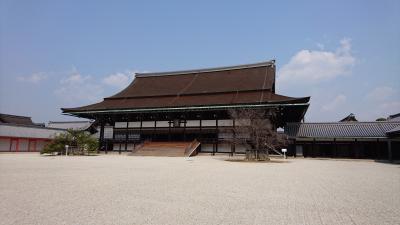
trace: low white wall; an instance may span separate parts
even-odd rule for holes
[[[0,151],[9,151],[10,149],[10,139],[0,139]]]
[[[233,125],[233,120],[218,120],[218,126],[224,127],[222,126],[228,127],[232,127]]]
[[[114,127],[117,128],[126,128],[127,126],[127,122],[115,122],[115,123]]]
[[[144,128],[149,127],[154,127],[155,125],[155,121],[142,121],[142,127],[146,127]]]
[[[28,151],[28,149],[29,141],[26,139],[21,139],[19,140],[18,151]]]
[[[36,151],[40,151],[43,150],[43,149],[48,142],[42,140],[38,140],[36,143]]]
[[[140,128],[141,124],[141,122],[140,121],[137,121],[133,122],[129,122],[128,126],[131,128]]]
[[[200,120],[187,120],[186,123],[186,127],[199,127],[200,125]]]
[[[169,127],[169,121],[157,121],[156,123],[156,127]]]
[[[216,120],[202,120],[202,127],[213,126],[215,127],[216,125]]]

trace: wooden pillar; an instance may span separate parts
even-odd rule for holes
[[[103,120],[101,117],[100,122],[100,131],[99,140],[100,150],[104,148],[104,125],[105,125]],[[107,151],[105,148],[105,152],[107,155]]]
[[[213,141],[213,148],[212,155],[215,155],[215,141]]]
[[[199,130],[200,128],[199,139],[201,140],[197,140],[201,143],[202,133],[202,119],[200,114],[199,123],[199,127],[200,125]],[[199,149],[200,153],[202,149],[202,146],[200,143]]]
[[[186,141],[186,117],[184,120],[183,136],[183,141]]]
[[[127,151],[128,141],[129,136],[129,132],[128,127],[129,129],[129,123],[128,116],[126,116],[126,125],[125,140],[125,151]],[[119,154],[121,154],[121,148],[119,148]]]
[[[17,138],[16,141],[16,152],[19,152],[19,140],[21,139]]]
[[[353,149],[355,156],[355,158],[359,158],[359,150],[357,145],[358,143],[357,144],[357,139],[355,139],[353,145]]]
[[[297,141],[295,137],[293,144],[293,155],[294,153],[293,157],[296,158],[297,156]]]
[[[216,146],[216,152],[218,152],[219,137],[219,130],[218,123],[218,119],[216,119],[216,127],[217,131]]]
[[[391,143],[392,145],[391,141],[392,142],[389,138],[387,142],[388,150],[388,158],[389,162],[392,162],[393,160],[392,154],[392,150],[391,145],[392,147]]]
[[[200,125],[199,130],[200,128],[200,135],[199,133],[200,140],[202,136],[202,120],[200,117],[199,122],[199,127]]]
[[[377,152],[376,157],[378,159],[380,159],[380,144],[379,139],[377,139],[377,143],[376,154]]]
[[[311,157],[315,157],[315,146],[314,148],[315,144],[315,138],[313,138],[312,146],[312,150],[313,156]]]
[[[233,139],[231,143],[231,155],[233,156],[235,154],[236,140],[235,124],[235,119],[233,119],[233,125],[232,123],[233,129],[233,134],[232,132],[233,136],[232,137]]]
[[[335,159],[337,156],[337,142],[335,137],[334,139],[334,155],[333,155]]]
[[[170,120],[169,121],[168,135],[168,141],[171,141],[171,124],[174,122]]]
[[[151,137],[151,141],[153,141],[156,131],[156,127],[157,119],[155,117],[154,121],[154,124]]]

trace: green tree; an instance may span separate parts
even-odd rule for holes
[[[88,155],[97,152],[99,145],[97,139],[93,137],[88,133],[84,131],[79,131],[70,129],[66,132],[58,135],[48,144],[44,148],[41,152],[41,154],[58,152],[60,154],[65,154],[66,152],[65,146],[68,145],[69,149],[68,153],[76,155]]]

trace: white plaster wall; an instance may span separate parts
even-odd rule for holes
[[[143,121],[142,123],[142,127],[154,127],[155,123],[155,121]]]
[[[10,139],[0,139],[0,151],[9,151],[10,147]]]
[[[113,127],[105,127],[104,130],[104,138],[111,139],[113,138]]]
[[[200,125],[200,120],[187,120],[186,123],[186,127],[199,127]]]
[[[38,140],[36,143],[36,151],[40,151],[43,150],[44,146],[48,143],[42,140]]]
[[[140,128],[141,122],[140,121],[136,121],[134,122],[129,122],[128,126],[134,128]]]
[[[126,128],[127,124],[127,122],[115,122],[115,123],[114,127],[117,128]]]
[[[209,126],[216,126],[216,120],[202,120],[202,126],[206,127]]]
[[[18,150],[21,151],[28,151],[28,149],[29,141],[26,139],[20,139],[19,142]]]
[[[156,124],[157,127],[169,127],[169,121],[157,121]]]
[[[233,120],[218,120],[218,126],[233,126]]]
[[[17,141],[15,140],[11,140],[11,146],[10,150],[12,151],[16,151]]]

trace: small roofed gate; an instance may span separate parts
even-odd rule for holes
[[[97,120],[101,126],[99,140],[104,146],[104,125],[110,125],[114,127],[113,138],[114,146],[119,146],[117,151],[129,150],[144,141],[190,141],[197,139],[202,143],[201,147],[202,151],[217,152],[221,149],[229,149],[225,142],[226,136],[221,131],[234,124],[227,112],[231,110],[244,108],[274,110],[277,115],[275,122],[275,127],[282,127],[287,122],[301,122],[309,105],[309,97],[295,98],[275,94],[275,60],[266,62],[234,66],[194,70],[154,73],[146,73],[136,74],[134,81],[125,89],[113,96],[106,98],[101,102],[86,106],[75,108],[62,109],[65,114]]]

